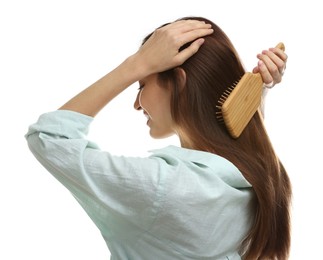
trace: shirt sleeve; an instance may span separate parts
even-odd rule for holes
[[[63,110],[59,110],[41,115],[38,121],[29,127],[29,130],[25,136],[31,151],[40,163],[60,182],[70,191],[86,211],[105,236],[115,236],[119,234],[131,234],[130,230],[134,230],[134,226],[140,229],[147,230],[154,219],[164,192],[162,188],[164,168],[162,160],[157,158],[149,158],[114,156],[107,152],[101,151],[96,144],[86,139],[89,126],[94,118],[74,112]],[[127,232],[123,232],[126,228]]]

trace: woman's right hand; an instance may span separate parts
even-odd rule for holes
[[[141,67],[145,70],[145,74],[148,75],[164,71],[182,64],[189,58],[196,53],[204,41],[203,37],[213,33],[213,30],[210,24],[206,24],[205,22],[196,20],[179,20],[181,21],[176,21],[158,29],[156,29],[149,39],[144,43],[135,55]],[[193,42],[190,46],[179,52],[180,47],[190,42]]]
[[[258,54],[257,57],[259,59],[258,64],[253,70],[253,73],[260,73],[262,77],[264,84],[265,87],[270,88],[277,84],[281,82],[284,72],[286,68],[286,65],[288,57],[285,52],[285,51],[281,49],[276,46],[275,48],[270,48],[267,50],[263,50],[262,53]]]

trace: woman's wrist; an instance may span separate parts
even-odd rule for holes
[[[153,74],[153,72],[144,58],[138,52],[128,57],[125,61],[125,62],[127,69],[128,67],[127,72],[131,74],[129,75],[132,81],[135,82],[140,80],[152,74]]]

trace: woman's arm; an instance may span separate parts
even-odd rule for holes
[[[180,65],[191,56],[198,51],[199,47],[203,44],[203,37],[213,32],[210,25],[200,21],[189,20],[175,22],[156,30],[144,45],[133,55],[128,58],[112,71],[100,79],[70,100],[59,109],[64,110],[70,110],[94,117],[101,109],[115,97],[129,86],[139,80],[151,74],[163,71]],[[191,41],[195,41],[187,48],[180,52],[178,51],[181,46]]]

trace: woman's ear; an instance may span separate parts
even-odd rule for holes
[[[176,77],[178,78],[179,86],[180,93],[185,87],[186,85],[186,72],[180,67],[176,67],[178,68],[175,68]]]

